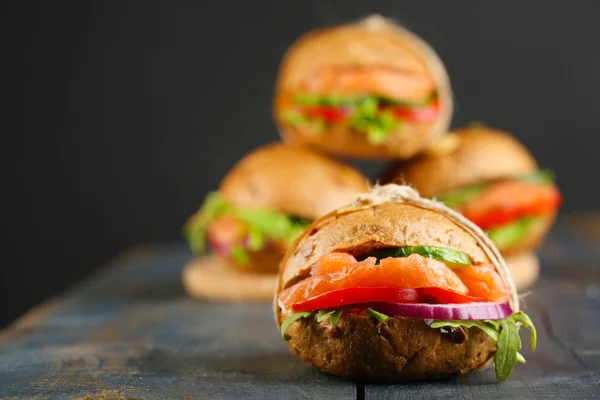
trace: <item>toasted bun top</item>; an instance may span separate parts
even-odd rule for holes
[[[431,197],[463,186],[522,175],[534,172],[538,169],[537,163],[524,145],[507,133],[483,126],[471,126],[451,132],[432,147],[424,154],[409,162],[395,164],[384,173],[381,180],[384,184],[389,182],[407,184],[415,187],[423,196]]]
[[[359,194],[369,190],[368,180],[355,169],[307,149],[277,143],[258,148],[245,156],[242,160],[238,162],[222,181],[220,187],[220,194],[228,201],[239,206],[264,208],[279,212],[312,220],[344,204],[348,203]]]
[[[435,82],[442,109],[434,130],[440,134],[447,130],[453,110],[451,87],[445,67],[436,52],[425,42],[417,36],[392,21],[377,15],[373,15],[357,22],[312,31],[302,36],[287,50],[281,65],[276,86],[276,92],[295,91],[301,88],[305,79],[323,67],[382,67],[405,72],[409,74],[430,76]]]
[[[496,247],[480,229],[461,215],[438,202],[420,197],[416,191],[410,187],[391,184],[373,188],[369,193],[359,195],[351,205],[336,210],[316,220],[296,241],[288,250],[281,264],[276,295],[282,290],[309,275],[311,266],[322,256],[337,251],[368,250],[379,247],[398,247],[420,245],[439,246],[466,252],[475,263],[492,263],[511,292],[510,304],[515,313],[520,308],[514,284],[502,257]]]

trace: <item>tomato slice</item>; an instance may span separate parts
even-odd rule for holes
[[[340,306],[374,302],[405,303],[415,303],[423,301],[423,294],[422,290],[414,289],[402,289],[391,287],[355,287],[336,290],[322,294],[292,305],[292,310],[297,311],[317,310],[322,309],[335,308]]]
[[[425,297],[430,297],[434,302],[442,304],[457,304],[479,302],[483,302],[487,300],[484,298],[466,295],[442,289],[438,288],[425,288],[423,289]]]
[[[423,106],[413,107],[407,107],[397,106],[391,107],[393,114],[397,117],[403,120],[411,122],[420,122],[429,121],[434,119],[438,116],[441,108],[439,100],[440,99],[436,98],[429,103]]]
[[[541,215],[555,211],[561,205],[562,197],[555,185],[541,184],[519,181],[506,181],[494,184],[487,188],[473,201],[465,206],[461,211],[465,216],[484,230],[503,225],[522,217]]]
[[[335,123],[347,118],[352,115],[353,112],[351,108],[342,106],[326,106],[322,105],[313,107],[306,106],[301,108],[302,114],[309,118],[313,118],[322,120],[328,123]]]

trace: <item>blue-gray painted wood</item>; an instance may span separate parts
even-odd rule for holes
[[[66,294],[35,309],[0,334],[0,398],[112,399],[123,398],[153,399],[176,398],[252,398],[256,399],[317,398],[339,399],[454,398],[600,398],[600,269],[600,238],[588,229],[582,229],[582,223],[572,224],[563,219],[542,248],[543,276],[523,302],[539,329],[538,351],[534,354],[524,349],[527,365],[518,365],[508,382],[496,383],[492,369],[447,381],[393,385],[361,385],[324,375],[295,358],[281,340],[273,321],[270,305],[213,303],[194,300],[184,294],[180,281],[181,268],[191,257],[184,245],[155,247],[151,250],[138,251],[120,259]]]

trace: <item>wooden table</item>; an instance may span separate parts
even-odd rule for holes
[[[180,269],[192,257],[183,244],[147,247],[129,252],[69,292],[31,311],[0,334],[0,398],[107,399],[129,398],[142,399],[189,398],[312,399],[388,399],[441,398],[445,399],[554,398],[592,399],[600,396],[600,214],[580,214],[561,219],[542,249],[543,277],[523,300],[539,331],[538,350],[533,354],[524,348],[527,365],[518,365],[508,382],[496,383],[492,369],[440,382],[422,382],[393,385],[363,385],[325,375],[294,357],[281,340],[273,319],[270,304],[229,304],[198,301],[185,296],[180,281]]]

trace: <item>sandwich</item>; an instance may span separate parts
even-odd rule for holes
[[[368,158],[408,158],[422,151],[447,130],[452,112],[452,96],[448,77],[444,65],[431,47],[415,35],[389,20],[377,15],[356,22],[312,31],[299,38],[288,50],[282,61],[277,79],[274,106],[274,118],[282,136],[287,142],[311,146],[320,150],[342,156]]]
[[[391,184],[375,187],[371,192],[358,196],[354,202],[314,221],[289,248],[281,265],[275,297],[275,316],[283,338],[292,352],[306,362],[329,374],[365,381],[393,381],[434,379],[464,374],[494,364],[496,377],[504,381],[512,372],[517,362],[525,362],[518,331],[521,326],[531,328],[531,346],[535,349],[536,335],[532,321],[519,307],[519,299],[512,279],[497,248],[481,230],[461,215],[438,202],[422,198],[410,187]]]
[[[200,209],[190,217],[185,226],[185,233],[193,252],[199,256],[208,252],[213,254],[208,263],[205,258],[201,263],[203,273],[199,274],[197,269],[193,269],[189,280],[195,287],[197,283],[201,285],[201,292],[215,281],[220,282],[218,286],[223,286],[224,275],[238,281],[242,279],[265,282],[263,278],[247,275],[270,274],[266,280],[265,291],[260,291],[260,298],[271,297],[274,285],[274,276],[287,248],[302,231],[316,218],[347,202],[358,194],[367,191],[369,187],[368,180],[355,169],[307,149],[281,144],[271,144],[254,150],[237,163],[222,181],[218,191],[209,194]],[[229,272],[219,267],[217,275],[211,280],[206,272],[207,264],[228,266]],[[233,289],[241,287],[233,281]],[[252,292],[253,284],[249,284],[248,291]]]
[[[422,196],[435,198],[461,213],[485,231],[506,258],[509,266],[514,266],[514,277],[527,277],[524,281],[517,280],[517,286],[522,289],[534,281],[540,266],[535,256],[526,254],[534,252],[541,243],[552,225],[562,200],[560,192],[554,182],[554,176],[551,171],[539,168],[535,160],[526,148],[512,136],[504,132],[481,125],[471,125],[446,136],[424,154],[410,161],[392,165],[383,175],[381,182],[407,183],[419,191]],[[517,268],[527,270],[516,272]]]

